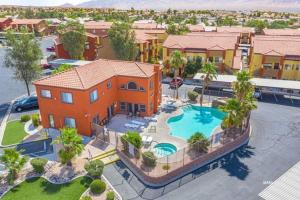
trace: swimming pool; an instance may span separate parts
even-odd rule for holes
[[[216,127],[220,125],[222,121],[226,114],[215,108],[209,107],[204,107],[189,105],[182,108],[183,114],[170,118],[167,122],[171,130],[170,134],[181,138],[187,140],[196,132],[201,132],[208,138],[211,136],[212,132]]]
[[[158,143],[158,144],[154,146],[154,151],[157,157],[164,157],[172,154],[176,152],[177,150],[176,146],[172,144],[168,143]]]

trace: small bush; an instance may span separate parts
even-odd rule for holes
[[[90,163],[86,163],[84,167],[85,169],[91,177],[96,178],[100,178],[102,174],[104,166],[104,163],[100,160],[95,160],[93,161],[88,162]]]
[[[89,196],[84,196],[79,200],[91,200],[93,199]]]
[[[115,199],[115,195],[113,191],[109,191],[106,196],[106,200],[114,200]]]
[[[44,158],[35,158],[31,160],[30,163],[34,169],[35,172],[39,173],[43,173],[44,171],[44,166],[47,164],[48,160]]]
[[[105,182],[104,182],[99,179],[95,179],[90,185],[90,189],[93,194],[99,194],[103,193],[106,189],[106,185]]]
[[[39,114],[33,114],[31,117],[33,125],[35,126],[33,127],[38,127],[40,124],[39,118]]]
[[[142,154],[142,156],[144,165],[152,167],[156,165],[156,161],[157,159],[153,152],[149,151],[145,152]]]
[[[198,97],[198,93],[194,91],[188,91],[188,98],[192,101],[196,101],[197,97]]]
[[[169,170],[171,168],[170,165],[166,164],[162,166],[163,170]]]
[[[28,115],[22,115],[20,121],[22,122],[26,122],[30,120],[30,116]]]

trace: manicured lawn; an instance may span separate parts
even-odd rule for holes
[[[81,195],[89,186],[92,180],[87,177],[81,177],[76,179],[70,183],[60,185],[52,184],[43,178],[33,178],[26,181],[22,183],[13,189],[6,193],[2,200],[79,200]]]
[[[4,135],[2,142],[2,145],[6,145],[20,143],[27,134],[24,130],[24,123],[23,123],[19,121],[10,121],[12,122],[8,122],[5,130]]]

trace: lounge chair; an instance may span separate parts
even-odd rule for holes
[[[157,122],[157,118],[155,117],[144,117],[145,120],[150,121]]]
[[[150,145],[152,143],[153,139],[150,135],[149,137],[146,138],[146,144]]]
[[[138,125],[144,126],[145,124],[146,123],[135,120],[132,120],[131,123]]]
[[[139,125],[127,123],[123,125],[127,128],[138,129],[139,127]]]
[[[143,137],[142,135],[142,140],[143,144],[146,144],[148,136],[144,135]]]

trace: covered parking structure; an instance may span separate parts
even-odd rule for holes
[[[288,98],[293,104],[295,100],[300,100],[300,81],[284,80],[273,79],[257,78],[253,78],[250,80],[255,87],[257,92],[259,92],[262,100],[265,96],[272,95],[278,103],[279,100],[277,99],[281,97]],[[236,81],[236,76],[234,75],[218,75],[216,79],[212,81],[209,85],[210,88],[214,88],[220,91],[232,92],[231,90],[231,86],[232,82]],[[195,82],[201,85],[202,85],[202,81],[204,76],[205,75],[201,73],[197,73],[193,78]]]

